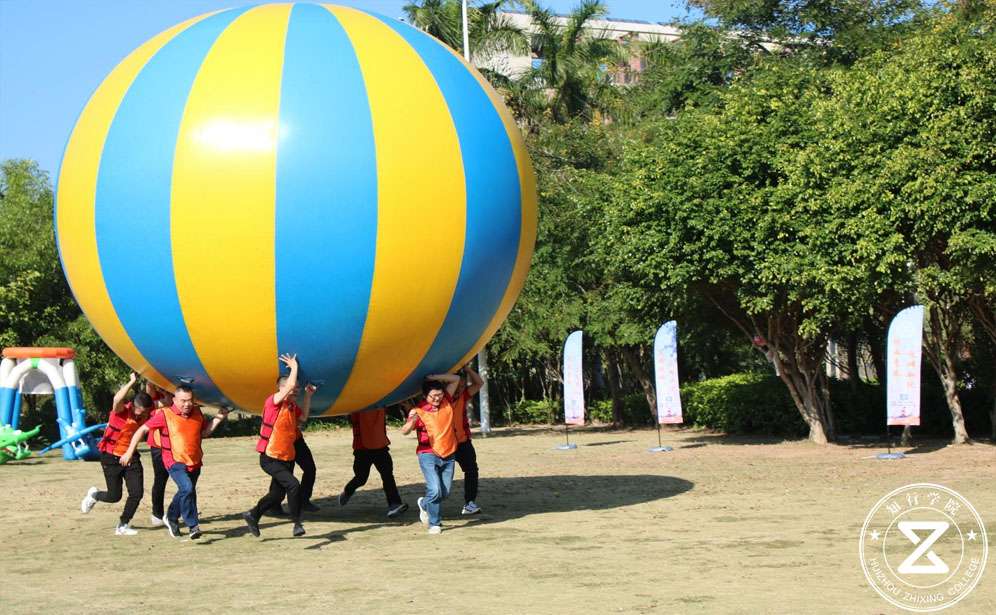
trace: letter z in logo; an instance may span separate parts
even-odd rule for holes
[[[934,544],[950,527],[950,523],[943,521],[900,521],[897,525],[900,532],[908,538],[914,545],[918,545],[914,551],[901,563],[897,570],[903,574],[944,574],[949,572],[949,566],[930,549]],[[922,540],[915,530],[931,530],[931,534]],[[918,565],[914,563],[926,554],[926,559],[930,561],[931,565]]]

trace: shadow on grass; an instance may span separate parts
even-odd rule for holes
[[[484,513],[470,518],[492,523],[521,518],[535,514],[603,510],[623,507],[670,498],[691,490],[695,485],[690,481],[677,477],[654,475],[557,475],[524,477],[484,477],[480,479],[478,503],[483,507]],[[362,489],[355,494],[347,507],[338,507],[334,496],[312,500],[323,508],[314,518],[367,524],[360,529],[418,522],[417,498],[424,495],[424,483],[416,483],[399,486],[402,499],[411,505],[411,509],[395,522],[385,518],[386,506],[383,494],[378,485]],[[459,518],[464,499],[464,480],[455,480],[449,499],[443,504],[444,517],[451,519]]]

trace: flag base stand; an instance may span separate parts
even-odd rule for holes
[[[893,452],[892,439],[887,425],[886,430],[886,435],[888,443],[888,452],[876,455],[876,458],[882,460],[894,460],[903,459],[907,456],[900,451]]]
[[[886,460],[905,459],[906,455],[900,452],[890,452],[888,453],[881,453],[875,456],[877,459]]]
[[[649,452],[659,453],[660,452],[672,452],[674,447],[663,445],[662,442],[661,424],[659,422],[657,426],[658,438],[658,446],[648,449]]]
[[[577,444],[570,442],[569,435],[569,429],[568,424],[565,423],[565,433],[566,443],[555,447],[555,450],[573,450],[577,448]]]

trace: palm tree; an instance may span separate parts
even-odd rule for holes
[[[522,5],[531,18],[531,48],[540,61],[517,80],[525,88],[519,88],[525,96],[524,101],[536,101],[535,93],[525,94],[532,90],[541,89],[545,91],[547,100],[546,111],[555,122],[564,123],[573,119],[591,119],[608,108],[615,96],[615,91],[609,79],[608,68],[622,62],[622,51],[617,41],[591,34],[590,21],[607,15],[607,8],[601,0],[585,0],[564,19],[557,16],[549,9],[541,6],[534,0],[522,0]]]
[[[468,24],[471,58],[477,62],[482,62],[501,52],[524,55],[528,50],[528,39],[524,33],[502,14],[503,9],[512,4],[512,0],[493,0],[489,2],[475,2],[468,7]],[[437,38],[458,52],[462,52],[462,0],[413,0],[402,8],[409,23]]]

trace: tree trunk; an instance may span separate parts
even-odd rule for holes
[[[483,384],[479,392],[479,413],[480,431],[482,435],[487,436],[491,431],[489,388],[489,380],[490,372],[487,359],[487,349],[485,345],[481,349],[478,355],[478,373],[482,380]]]
[[[900,445],[904,447],[912,446],[912,426],[908,425],[904,426],[900,440]]]
[[[867,339],[872,363],[876,373],[876,380],[880,385],[884,385],[887,371],[885,361],[881,340],[872,332],[871,327],[866,327],[865,331]]]
[[[656,423],[657,411],[656,393],[653,382],[643,367],[641,358],[636,349],[632,347],[624,347],[621,351],[623,357],[630,370],[637,379],[642,389],[649,408],[650,414]]]
[[[951,416],[954,434],[953,443],[962,444],[969,442],[962,408],[957,390],[957,370],[954,360],[957,344],[957,337],[951,327],[959,327],[961,323],[951,323],[957,318],[951,313],[942,316],[937,305],[928,305],[927,310],[930,327],[925,333],[925,351],[941,382]]]
[[[618,363],[613,352],[608,350],[603,352],[603,362],[605,369],[607,382],[612,402],[612,422],[614,426],[620,427],[624,424],[623,413],[623,403],[620,391],[619,380]]]
[[[858,338],[857,334],[852,332],[847,336],[847,369],[850,388],[852,392],[856,392],[860,381],[860,377],[858,359]]]
[[[827,385],[822,353],[812,356],[808,356],[805,348],[796,348],[793,354],[782,353],[777,345],[777,341],[769,338],[768,343],[772,344],[770,355],[775,365],[780,378],[787,387],[794,402],[809,430],[808,439],[817,444],[825,445],[835,437],[832,415],[829,406],[829,390]],[[827,346],[823,343],[814,342],[815,346],[822,350]]]

